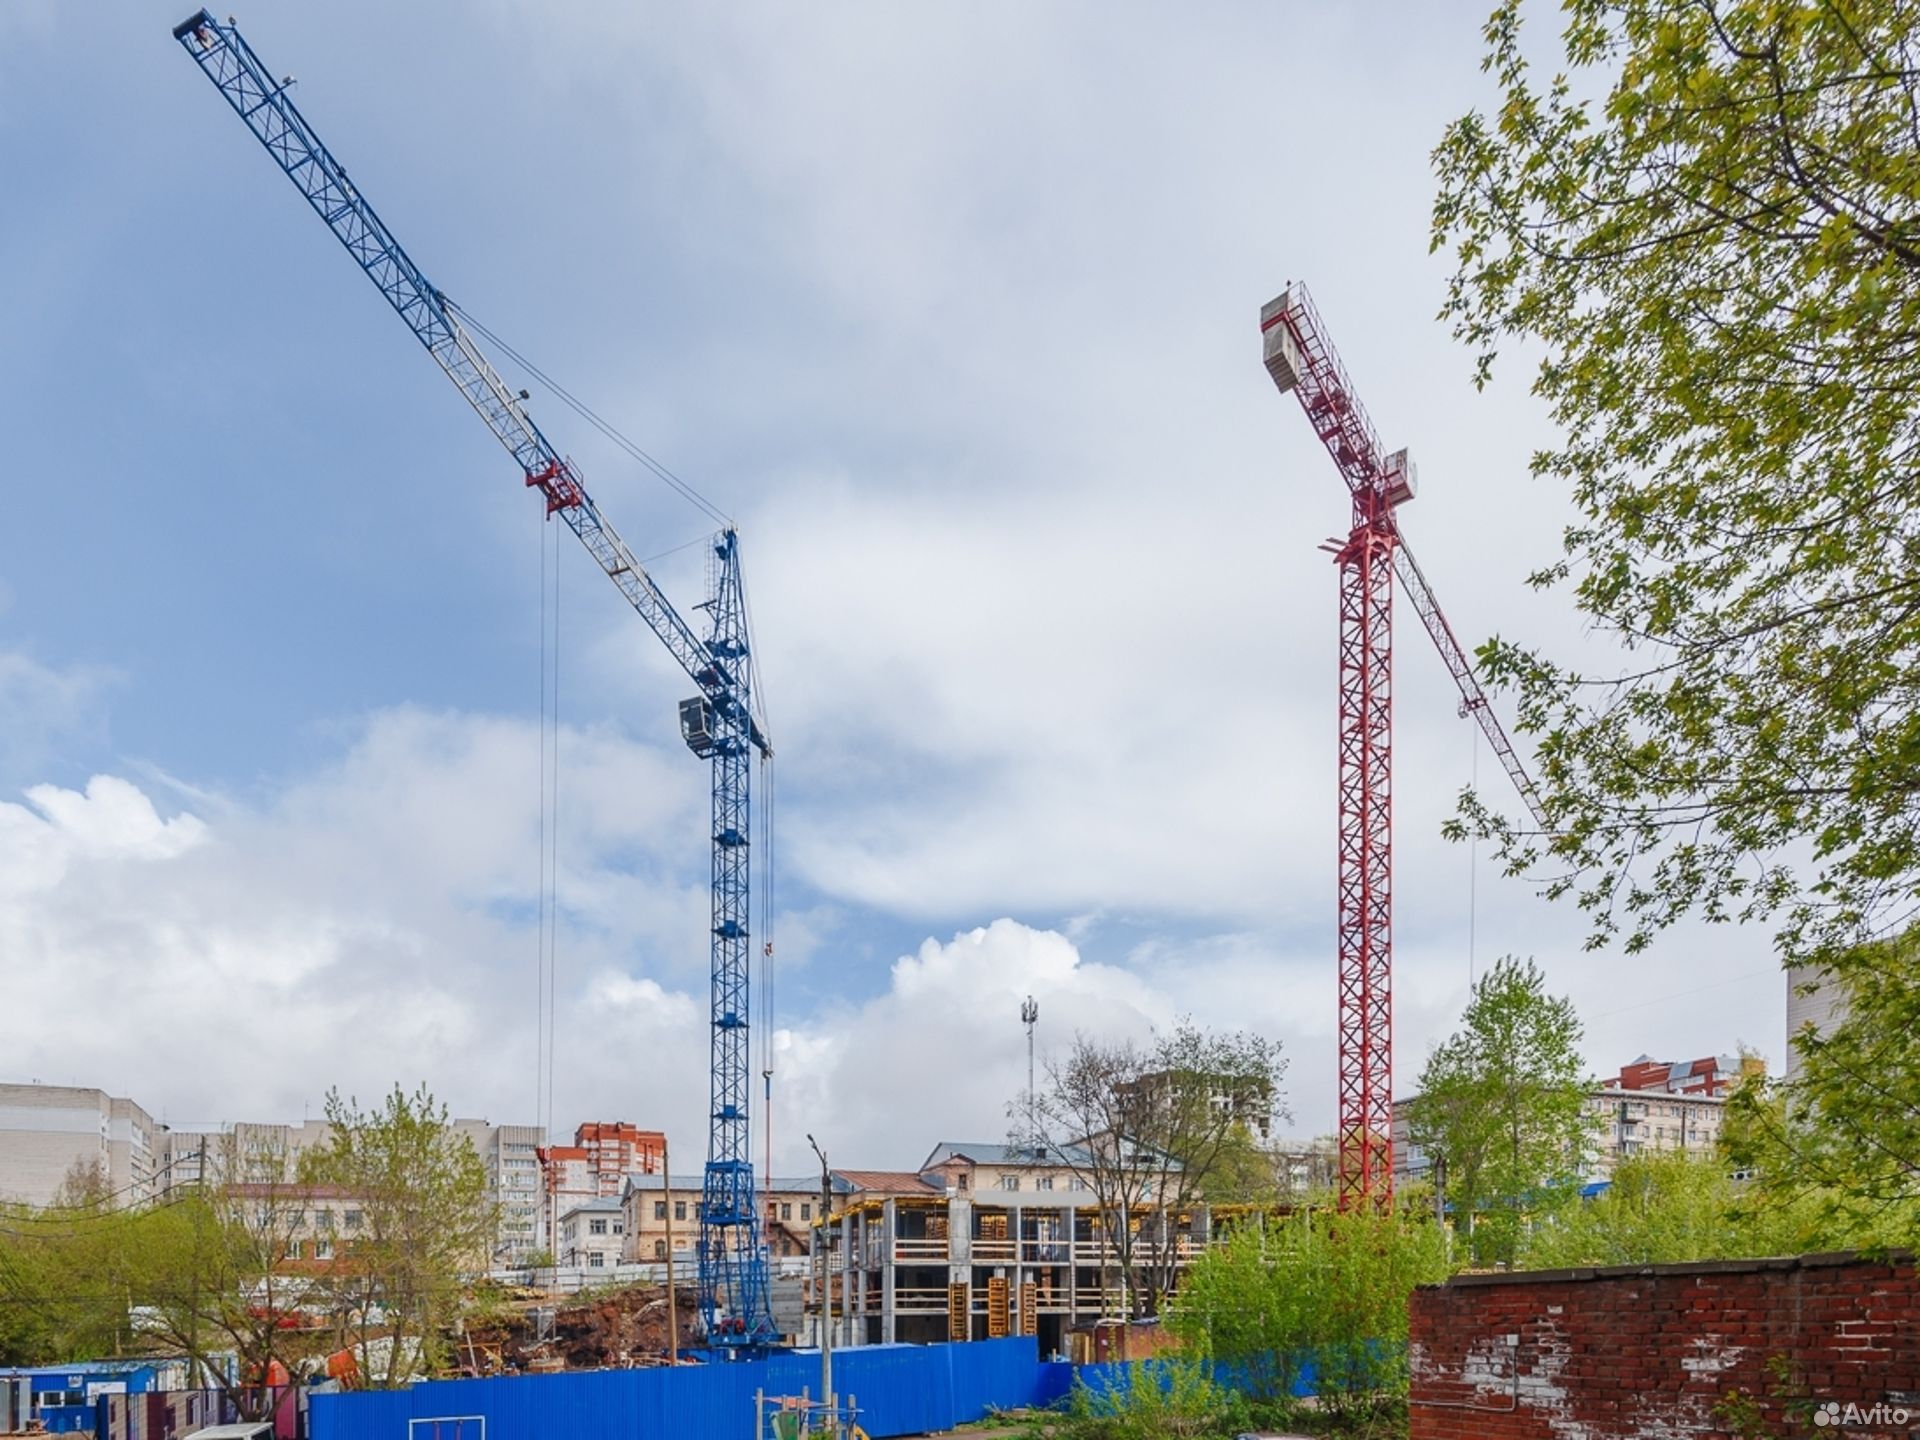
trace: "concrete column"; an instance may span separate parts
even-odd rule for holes
[[[841,1241],[840,1252],[842,1256],[841,1301],[837,1340],[840,1345],[849,1347],[852,1343],[853,1322],[851,1312],[853,1303],[856,1268],[853,1262],[854,1244],[854,1214],[844,1212],[841,1221]]]
[[[883,1202],[881,1254],[881,1342],[892,1345],[896,1340],[896,1300],[897,1266],[895,1261],[897,1230],[896,1200],[889,1198]]]
[[[869,1266],[872,1254],[872,1228],[869,1215],[863,1209],[858,1218],[860,1237],[860,1263],[856,1279],[856,1300],[853,1310],[856,1320],[857,1343],[865,1344],[867,1340],[867,1302]]]

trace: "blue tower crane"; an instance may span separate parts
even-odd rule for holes
[[[699,688],[678,707],[683,740],[712,765],[711,1102],[709,1149],[704,1175],[698,1258],[701,1315],[709,1343],[736,1348],[764,1346],[777,1339],[769,1309],[767,1261],[750,1152],[749,995],[750,965],[750,767],[754,753],[770,758],[772,749],[753,703],[751,656],[737,536],[730,526],[715,537],[708,637],[700,640],[600,512],[572,463],[553,447],[459,321],[457,308],[425,278],[294,105],[285,82],[275,80],[233,24],[202,10],[173,29],[174,36],[380,291],[544,497],[548,516],[559,515]]]

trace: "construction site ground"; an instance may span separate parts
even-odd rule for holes
[[[610,1291],[561,1297],[520,1291],[508,1298],[505,1313],[470,1325],[466,1335],[456,1340],[457,1362],[464,1373],[481,1375],[614,1368],[666,1364],[669,1354],[669,1307],[666,1286],[638,1285]],[[683,1353],[698,1344],[697,1294],[691,1287],[677,1287],[679,1343]]]

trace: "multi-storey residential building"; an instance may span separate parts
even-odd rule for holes
[[[986,1142],[940,1142],[916,1171],[931,1183],[963,1194],[989,1192],[1020,1193],[1071,1193],[1085,1191],[1091,1157],[1077,1148],[1068,1153],[1039,1144],[1010,1144]]]
[[[697,1246],[703,1193],[703,1176],[645,1174],[629,1177],[622,1200],[626,1244],[622,1259],[628,1263],[664,1262],[669,1256],[669,1235],[674,1262],[691,1264]],[[766,1239],[770,1257],[777,1261],[807,1255],[819,1205],[818,1180],[777,1178],[760,1186],[760,1203],[767,1218]]]
[[[1593,1139],[1584,1173],[1589,1180],[1607,1179],[1622,1160],[1653,1151],[1682,1150],[1694,1158],[1706,1159],[1716,1154],[1727,1100],[1719,1095],[1631,1091],[1605,1086],[1589,1095],[1586,1106],[1591,1117]]]
[[[697,1245],[703,1188],[702,1175],[641,1174],[627,1178],[622,1200],[626,1244],[622,1258],[629,1263],[665,1262],[671,1255],[676,1263],[692,1264]]]
[[[526,1125],[489,1126],[480,1153],[486,1167],[491,1194],[500,1211],[496,1260],[510,1266],[522,1265],[545,1245],[541,1229],[542,1185],[538,1154],[545,1141],[545,1127]]]
[[[595,1197],[572,1204],[559,1216],[553,1250],[556,1264],[563,1267],[612,1268],[620,1263],[626,1246],[624,1209],[620,1198]]]
[[[621,1198],[628,1177],[661,1173],[666,1153],[666,1138],[661,1132],[641,1130],[624,1122],[586,1122],[577,1127],[573,1145],[548,1145],[539,1151],[547,1235],[557,1234],[559,1216],[580,1201],[597,1198]]]
[[[140,1105],[97,1089],[33,1084],[0,1084],[0,1200],[43,1207],[54,1202],[68,1178],[96,1174],[115,1204],[129,1206],[147,1203],[165,1188],[166,1132]]]
[[[1716,1153],[1726,1105],[1724,1091],[1739,1075],[1738,1062],[1720,1056],[1713,1069],[1694,1071],[1688,1066],[1641,1060],[1625,1068],[1621,1075],[1640,1083],[1628,1087],[1617,1080],[1593,1087],[1585,1099],[1590,1138],[1576,1168],[1584,1181],[1607,1181],[1622,1160],[1652,1151],[1679,1150],[1700,1159]],[[1395,1101],[1391,1117],[1395,1181],[1431,1179],[1432,1158],[1412,1140],[1409,1124],[1411,1098]],[[1694,1086],[1687,1090],[1667,1088],[1669,1084]]]
[[[189,1188],[203,1182],[268,1184],[297,1182],[302,1155],[329,1142],[333,1128],[324,1120],[309,1120],[298,1125],[240,1121],[217,1131],[179,1130],[166,1133],[168,1183],[173,1188]],[[545,1131],[537,1126],[497,1126],[484,1119],[460,1118],[449,1123],[451,1131],[471,1144],[486,1169],[490,1199],[499,1207],[500,1217],[494,1260],[511,1265],[521,1263],[546,1242],[539,1228],[542,1210],[539,1165],[536,1156]]]
[[[1338,1155],[1336,1141],[1330,1136],[1307,1141],[1282,1139],[1267,1150],[1273,1161],[1276,1187],[1281,1195],[1302,1197],[1330,1190],[1336,1185],[1338,1176]]]
[[[326,1121],[307,1120],[298,1125],[242,1121],[217,1130],[170,1129],[165,1136],[167,1189],[193,1188],[203,1183],[263,1183],[290,1182],[298,1177],[302,1154],[325,1145],[332,1135],[331,1127]]]
[[[1638,1092],[1658,1091],[1675,1094],[1724,1095],[1748,1075],[1765,1075],[1765,1061],[1753,1056],[1710,1056],[1685,1062],[1658,1061],[1644,1054],[1620,1070],[1618,1077],[1602,1082],[1606,1087]]]
[[[1841,982],[1830,974],[1813,967],[1797,966],[1787,970],[1785,1078],[1790,1081],[1797,1077],[1800,1057],[1792,1038],[1809,1028],[1820,1034],[1826,1034],[1846,1018],[1848,1007],[1845,990]]]

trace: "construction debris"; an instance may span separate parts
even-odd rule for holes
[[[511,1317],[471,1326],[457,1348],[460,1357],[473,1374],[539,1373],[573,1369],[625,1368],[666,1364],[669,1356],[668,1298],[665,1286],[640,1285],[570,1301],[543,1300],[520,1305]],[[676,1287],[681,1351],[699,1345],[697,1295],[693,1287]]]

